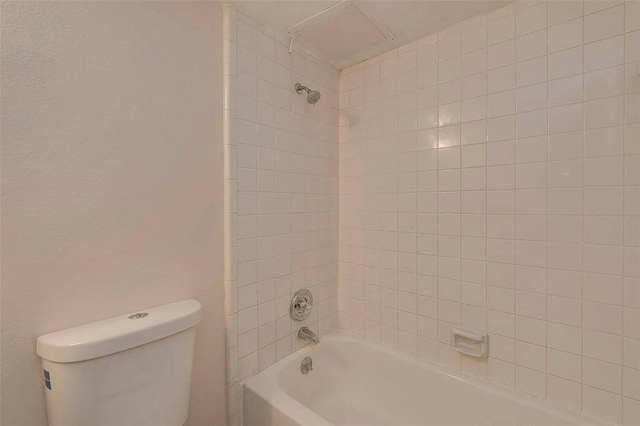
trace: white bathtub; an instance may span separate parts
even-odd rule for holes
[[[335,334],[323,338],[318,346],[308,346],[280,361],[246,382],[244,389],[244,426],[284,426],[295,425],[314,426],[347,425],[592,425],[602,424],[593,420],[557,409],[537,400],[497,388],[492,385],[461,376],[395,350],[384,348],[345,334]],[[307,355],[313,359],[313,371],[305,375],[301,374],[300,363]]]

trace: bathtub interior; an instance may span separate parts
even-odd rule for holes
[[[256,404],[254,390],[259,389],[262,404],[275,404],[274,409],[280,416],[290,408],[300,416],[301,408],[333,425],[521,425],[572,425],[599,424],[591,419],[565,412],[540,401],[529,399],[445,370],[392,349],[383,348],[340,331],[324,338],[320,345],[308,347],[288,357],[248,382],[248,387],[254,398],[245,404]],[[312,357],[314,369],[308,374],[302,375],[299,364],[306,355]],[[297,424],[308,424],[301,416]]]

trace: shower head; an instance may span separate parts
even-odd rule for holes
[[[321,97],[321,93],[318,91],[309,91],[307,98],[307,102],[310,104],[314,105],[319,101]]]
[[[301,85],[300,83],[296,83],[295,88],[296,92],[299,94],[303,91],[307,91],[307,102],[312,105],[314,105],[318,102],[321,97],[321,93],[318,91],[314,91],[305,86]]]

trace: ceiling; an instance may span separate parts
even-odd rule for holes
[[[296,43],[302,44],[318,56],[330,62],[339,70],[440,30],[466,19],[496,9],[510,2],[505,0],[490,1],[478,0],[338,0],[230,0],[234,7],[276,33],[290,38],[296,36]]]

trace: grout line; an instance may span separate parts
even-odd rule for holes
[[[622,338],[620,350],[621,350],[621,364],[619,367],[621,375],[620,392],[622,396],[622,418],[624,422],[624,415],[625,399],[624,395],[625,383],[624,365],[625,341],[626,328],[624,322],[624,287],[626,248],[625,240],[626,238],[625,210],[626,202],[624,189],[626,185],[625,170],[625,154],[626,134],[625,130],[627,123],[626,109],[627,101],[626,78],[625,79],[626,69],[626,46],[627,40],[626,19],[623,19],[622,26],[623,41],[622,62],[623,84],[622,109],[623,120],[622,123],[622,179],[623,196],[622,217],[623,224],[622,243],[622,285],[623,289],[622,298],[622,305],[621,328]],[[622,3],[623,12],[623,16],[626,16],[626,2]]]
[[[514,333],[513,337],[514,353],[514,389],[517,389],[518,385],[518,352],[517,313],[517,303],[516,274],[516,252],[517,250],[515,234],[516,206],[516,176],[515,164],[514,167],[513,188],[513,199],[512,203],[514,227],[513,238],[509,239],[513,241],[513,248],[514,252],[512,253],[513,273],[512,277],[513,299],[513,327]],[[517,10],[514,10],[514,69],[517,58],[517,42],[518,38],[517,29]],[[517,116],[515,113],[513,117],[514,123],[514,164],[517,157],[517,143],[518,135]]]
[[[581,335],[580,362],[580,369],[581,373],[580,380],[581,387],[580,391],[581,409],[584,410],[584,369],[584,268],[584,229],[585,231],[584,222],[584,154],[585,132],[584,100],[585,85],[584,84],[585,66],[584,51],[585,53],[584,44],[585,37],[584,24],[584,1],[582,4],[582,41],[580,45],[582,56],[582,67],[581,72],[583,84],[582,86],[583,92],[582,96],[583,104],[583,121],[582,138],[583,150],[582,159],[583,167],[582,192],[581,215],[581,235],[581,268],[580,281],[581,285],[580,314],[581,319],[580,330]]]

